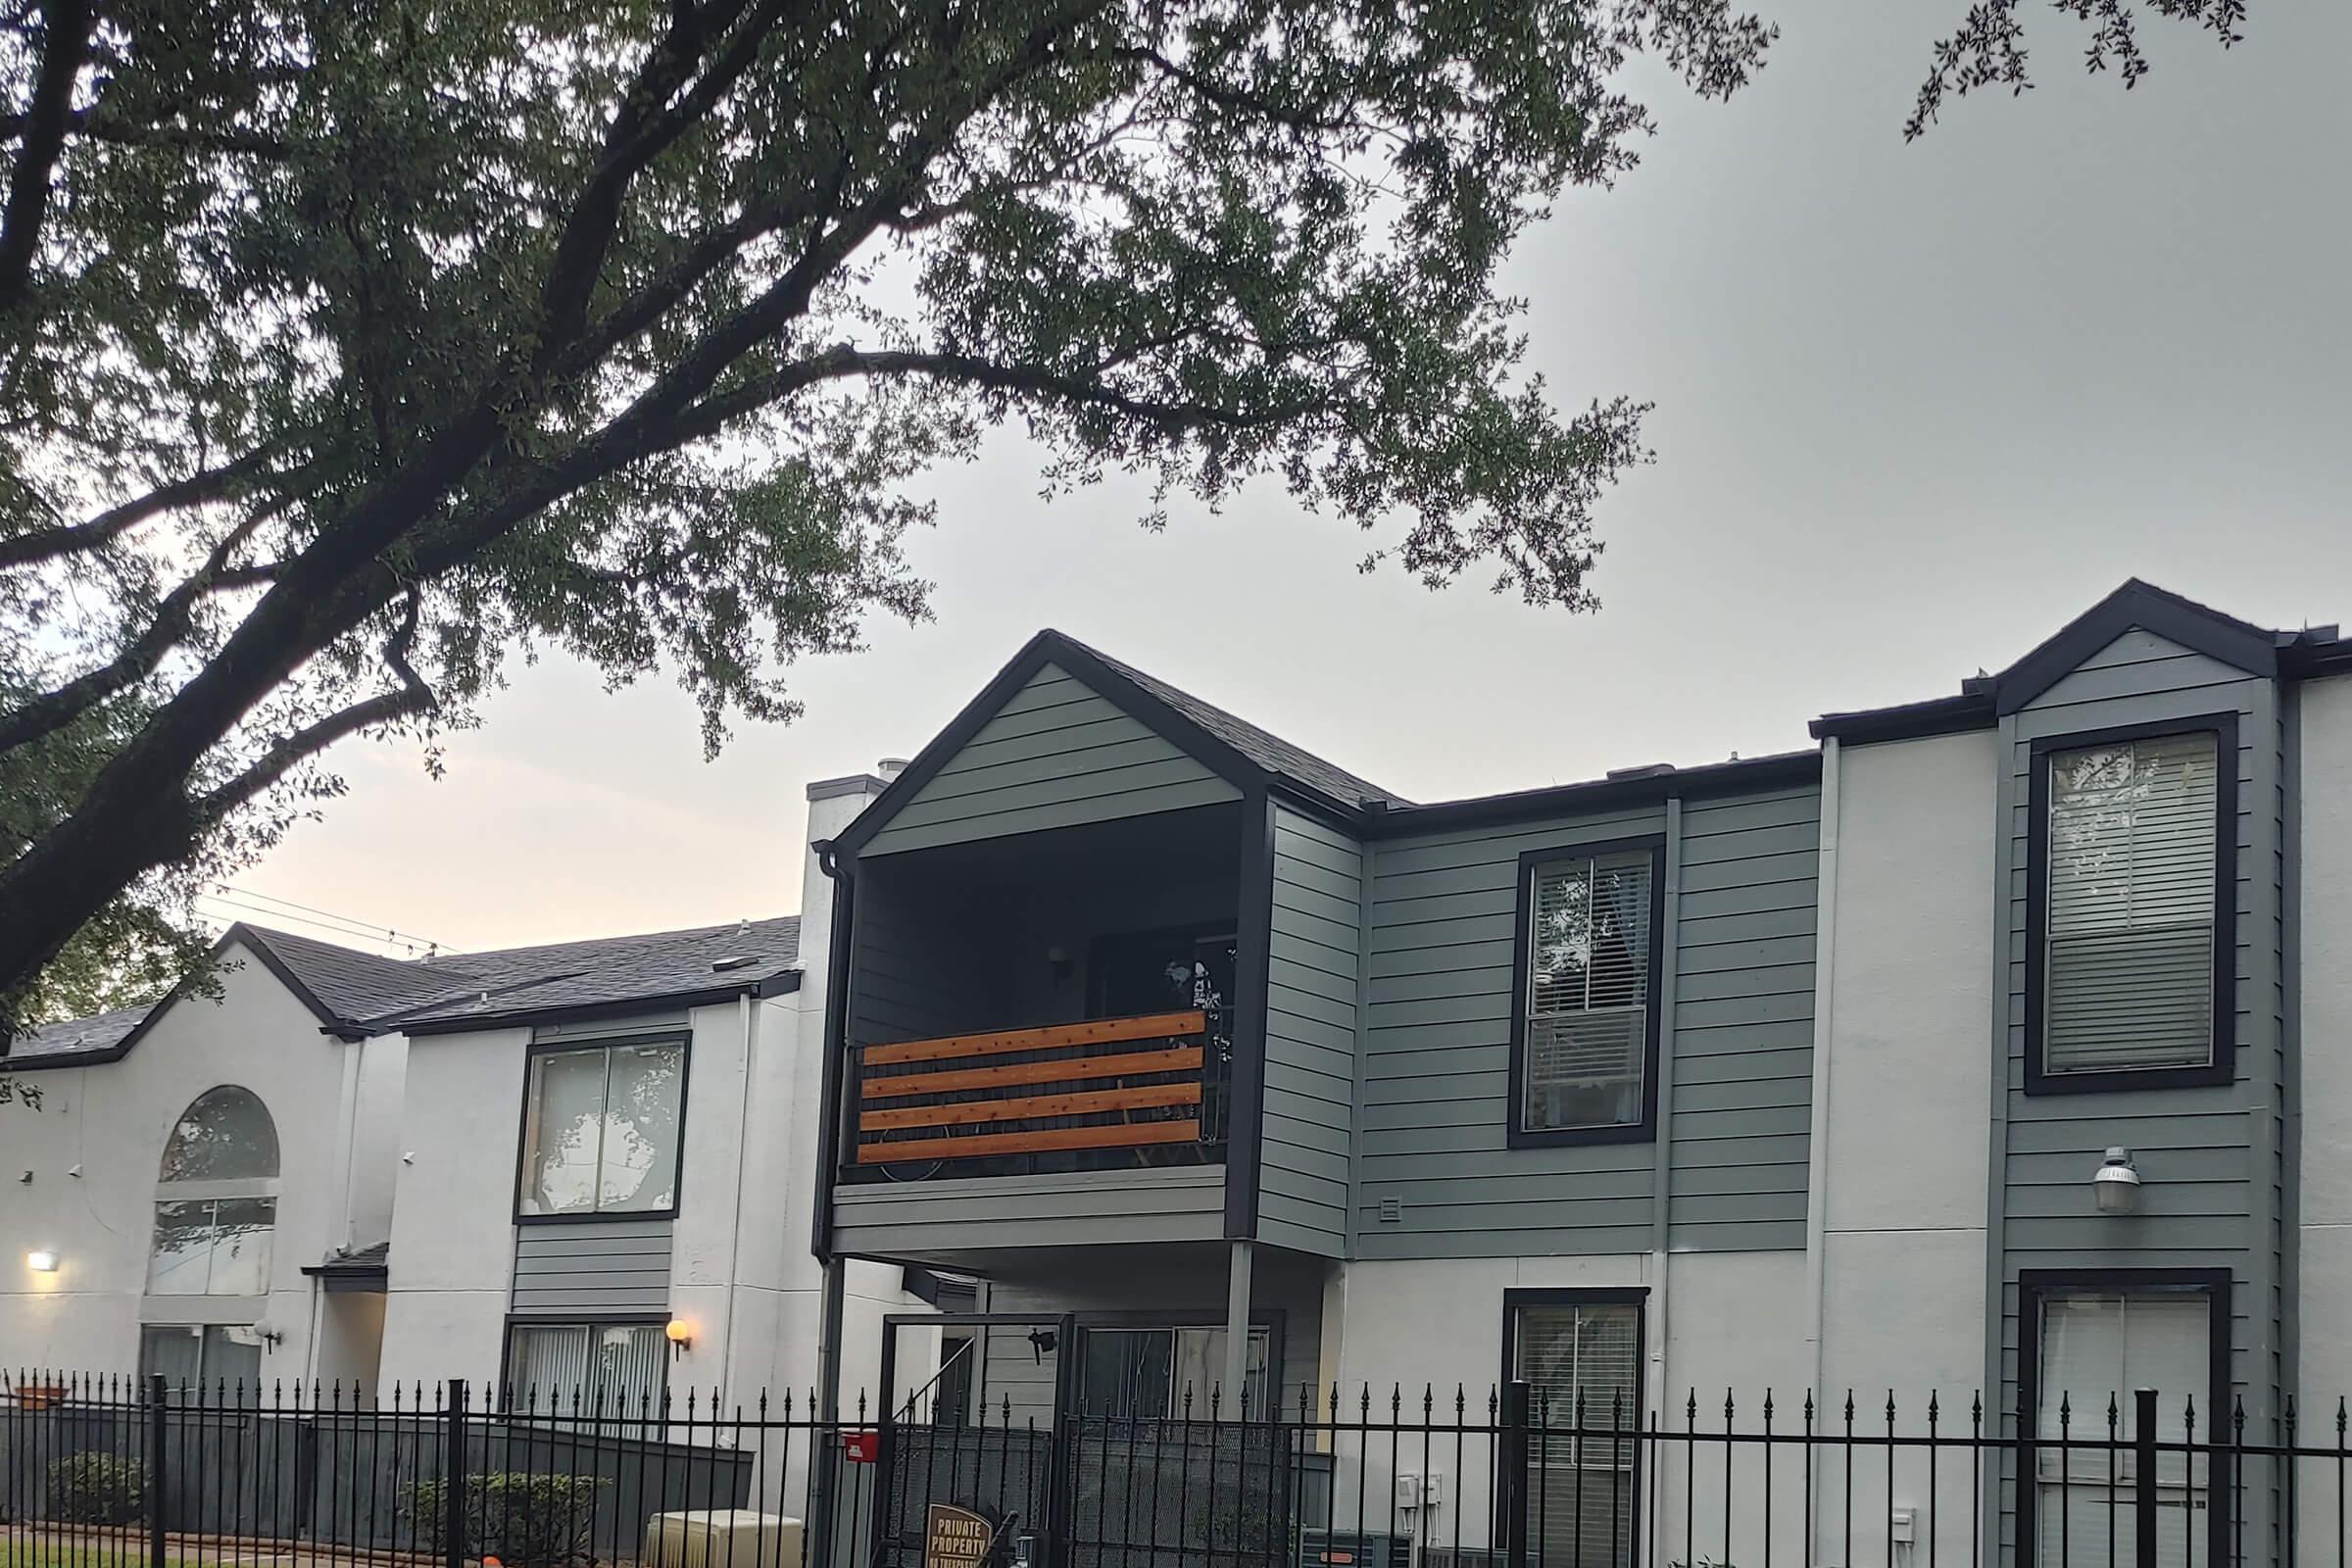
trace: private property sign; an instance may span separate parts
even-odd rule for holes
[[[989,1555],[994,1539],[994,1527],[983,1515],[956,1505],[933,1502],[928,1508],[922,1568],[979,1568]]]

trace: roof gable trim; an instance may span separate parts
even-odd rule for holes
[[[1269,783],[1267,771],[1067,637],[1051,629],[1039,632],[990,683],[943,729],[836,840],[836,855],[854,857],[934,779],[987,722],[1047,664],[1056,665],[1250,797],[1262,793]]]
[[[2007,716],[2025,708],[2115,639],[2137,628],[2255,676],[2276,679],[2280,664],[2278,635],[2132,578],[2003,671],[1993,682],[1994,713]]]

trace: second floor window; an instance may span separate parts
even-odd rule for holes
[[[2041,830],[2039,977],[2035,1010],[2039,1076],[2059,1079],[2124,1072],[2226,1067],[2226,1053],[2218,1053],[2217,960],[2231,957],[2220,935],[2229,881],[2217,871],[2221,827],[2223,735],[2208,729],[2043,751],[2036,781]]]
[[[1620,853],[1533,858],[1524,869],[1522,950],[1524,986],[1519,1035],[1517,1129],[1521,1134],[1637,1132],[1648,1121],[1659,911],[1655,853],[1646,848]]]
[[[685,1049],[683,1041],[664,1041],[536,1052],[530,1056],[518,1212],[524,1216],[653,1213],[674,1210],[677,1191]]]

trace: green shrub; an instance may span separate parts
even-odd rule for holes
[[[47,1468],[49,1515],[58,1521],[95,1525],[121,1525],[135,1522],[143,1516],[146,1479],[144,1465],[134,1458],[102,1452],[87,1452],[57,1459]]]
[[[590,1559],[594,1518],[600,1491],[608,1484],[607,1478],[507,1471],[469,1475],[466,1482],[466,1557],[495,1556],[509,1568],[557,1568]],[[416,1550],[434,1552],[442,1551],[446,1503],[443,1481],[422,1481],[406,1488],[401,1508],[414,1527]]]

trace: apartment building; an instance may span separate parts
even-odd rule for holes
[[[820,1346],[869,1366],[884,1313],[926,1311],[939,1287],[892,1262],[843,1266],[828,1320],[824,1273],[809,1255],[822,996],[801,990],[805,963],[822,970],[829,927],[822,903],[812,919],[782,918],[402,961],[250,924],[230,928],[215,951],[211,982],[124,1011],[42,1029],[15,1042],[0,1066],[41,1102],[1,1108],[0,1366],[104,1374],[161,1373],[176,1384],[425,1393],[462,1378],[485,1400],[656,1411],[664,1393],[746,1398],[818,1382]],[[863,775],[810,789],[812,831],[844,823],[883,781]]]
[[[1122,1417],[1321,1407],[1335,1386],[1483,1391],[1524,1377],[1550,1406],[1680,1417],[1690,1391],[1881,1396],[1984,1401],[1997,1432],[2141,1386],[2270,1428],[2290,1400],[2352,1388],[2329,1320],[2351,1177],[2327,1034],[2346,1006],[2328,891],[2352,863],[2352,815],[2335,764],[2352,745],[2352,655],[2331,629],[2265,629],[2133,581],[2000,670],[1923,704],[1819,719],[1814,750],[1472,800],[1416,805],[1065,636],[1041,633],[826,851],[838,943],[829,986],[816,1251],[976,1275],[992,1313],[1076,1323],[1070,1346],[1009,1320],[970,1331],[972,1408]],[[2054,1562],[2095,1529],[2056,1476],[1998,1460],[1983,1503],[1902,1504],[1905,1539],[1965,1554],[1975,1532]],[[1581,1465],[1548,1513],[1563,1540],[1667,1560],[1640,1508],[1721,1512],[1670,1459],[1648,1478]],[[2211,1546],[2227,1527],[2266,1539],[2276,1495],[2226,1499],[2186,1473],[2168,1483],[2164,1529]],[[1790,1561],[1887,1561],[1876,1538],[1786,1509],[1771,1531]],[[1488,1538],[1477,1456],[1455,1478],[1469,1539]]]

